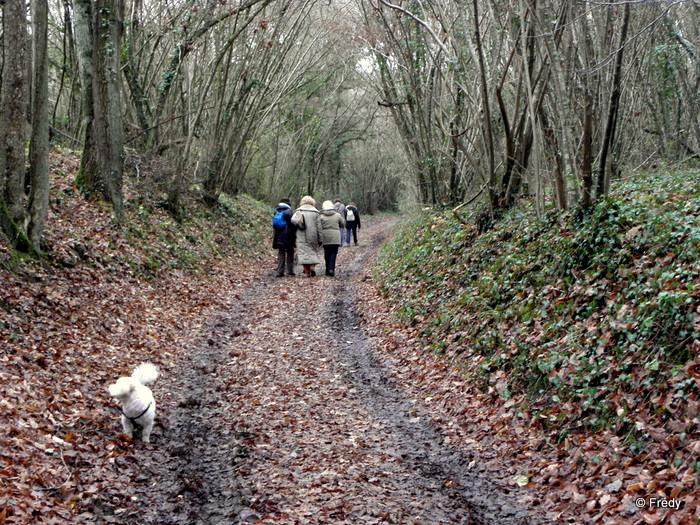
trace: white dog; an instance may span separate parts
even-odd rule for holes
[[[142,427],[142,440],[146,443],[150,442],[150,436],[154,423],[156,404],[151,391],[146,385],[156,380],[159,374],[157,369],[152,363],[144,363],[135,369],[130,377],[121,377],[113,384],[108,387],[109,394],[121,401],[122,422],[123,430],[129,437],[133,437],[134,423]]]

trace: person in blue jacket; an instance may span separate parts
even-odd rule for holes
[[[273,219],[273,228],[274,232],[273,239],[273,249],[278,249],[278,262],[276,272],[276,277],[283,277],[286,269],[288,275],[295,276],[294,268],[295,262],[294,262],[296,238],[296,230],[291,221],[293,213],[291,206],[291,202],[289,198],[282,198],[276,209],[276,214],[282,213],[283,223],[276,224]]]

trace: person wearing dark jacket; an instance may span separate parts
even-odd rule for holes
[[[354,202],[350,202],[346,207],[345,216],[346,222],[345,226],[346,236],[346,243],[350,246],[351,232],[353,237],[354,243],[357,247],[358,242],[357,237],[357,230],[361,228],[360,215]]]
[[[294,258],[296,234],[295,229],[291,221],[292,215],[291,201],[287,198],[282,198],[276,209],[276,212],[281,212],[284,219],[285,226],[277,226],[273,224],[274,235],[273,238],[273,249],[278,249],[277,277],[283,277],[286,267],[287,274],[291,276],[295,275],[294,268]]]
[[[324,253],[326,272],[326,276],[334,277],[337,257],[340,241],[339,230],[342,230],[345,223],[344,219],[336,210],[334,204],[330,201],[324,201],[320,215],[321,234]]]

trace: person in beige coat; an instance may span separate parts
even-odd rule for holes
[[[344,218],[337,212],[333,203],[329,200],[323,203],[320,215],[321,235],[324,251],[324,255],[326,270],[325,275],[332,277],[335,275],[335,269],[337,256],[340,243],[340,233],[345,224]]]
[[[305,196],[300,200],[300,205],[292,217],[292,222],[297,228],[296,237],[297,253],[298,263],[302,265],[304,274],[310,277],[316,277],[315,266],[321,262],[319,255],[319,248],[322,242],[319,211],[315,207],[315,200],[310,196]]]

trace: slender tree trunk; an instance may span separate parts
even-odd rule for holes
[[[482,102],[484,130],[483,130],[487,153],[488,167],[489,194],[492,211],[499,206],[499,193],[497,190],[497,184],[495,168],[495,156],[491,118],[490,105],[487,84],[487,79],[484,55],[479,25],[478,0],[473,0],[473,9],[475,36],[475,42],[478,58],[481,83],[480,83]]]
[[[32,130],[29,153],[30,165],[29,225],[28,232],[29,239],[37,251],[41,251],[41,237],[47,217],[49,196],[49,168],[48,164],[49,138],[48,67],[47,45],[48,11],[47,0],[32,0],[33,66],[32,99]]]
[[[592,204],[593,199],[592,196],[593,187],[592,164],[592,102],[587,94],[584,112],[583,147],[582,173],[583,191],[582,208],[589,208]]]
[[[606,127],[601,150],[597,186],[597,197],[607,195],[609,191],[610,181],[610,177],[606,169],[608,153],[614,140],[614,135],[619,107],[619,103],[621,90],[621,75],[623,52],[627,37],[630,15],[630,3],[625,3],[623,20],[620,37],[620,42],[616,57],[613,82]]]
[[[557,139],[557,135],[550,124],[548,115],[540,105],[539,116],[542,123],[543,131],[543,139],[549,147],[547,151],[554,161],[554,177],[556,196],[556,204],[558,209],[565,210],[568,208],[568,201],[566,181],[564,177],[564,166],[560,149]]]
[[[131,9],[129,29],[126,37],[123,68],[129,89],[132,101],[136,109],[137,119],[142,132],[148,133],[151,126],[151,113],[148,104],[148,99],[142,85],[138,70],[135,63],[136,43],[137,38],[141,31],[140,16],[141,6],[142,0],[134,0]]]
[[[26,211],[23,204],[26,155],[25,151],[27,134],[28,74],[29,54],[26,5],[24,0],[7,0],[4,6],[3,20],[5,44],[12,43],[3,47],[4,55],[0,101],[0,174],[2,185],[2,198],[0,202],[0,217],[3,229],[13,245],[24,250],[29,248],[26,237]]]
[[[68,66],[71,40],[72,40],[71,19],[69,0],[63,0],[63,10],[64,14],[63,21],[63,34],[61,52],[63,57],[61,66],[60,67],[60,76],[58,90],[54,95],[55,99],[51,115],[50,121],[55,127],[57,110],[66,82],[66,78]]]
[[[579,174],[579,167],[576,161],[576,142],[573,132],[573,126],[570,121],[574,113],[571,100],[567,91],[567,84],[572,84],[566,73],[566,65],[572,62],[571,50],[574,46],[571,32],[563,29],[571,25],[571,20],[576,18],[576,13],[572,11],[576,4],[569,2],[562,2],[556,26],[553,39],[546,38],[542,40],[546,59],[550,69],[550,81],[551,89],[550,94],[553,100],[550,115],[551,127],[554,132],[553,142],[556,146],[557,156],[563,173],[574,174]],[[569,186],[574,194],[573,199],[578,200],[579,188],[578,183]],[[539,31],[547,31],[544,26],[540,25]]]
[[[536,11],[536,2],[532,1],[527,7],[521,3],[520,10],[520,16],[523,21],[527,21],[524,39],[518,38],[513,47],[513,54],[520,45],[522,61],[521,74],[518,80],[518,95],[515,101],[516,108],[521,105],[520,98],[521,87],[525,91],[524,100],[525,109],[521,118],[521,123],[513,133],[505,132],[506,140],[512,144],[508,153],[512,158],[507,159],[507,165],[510,164],[510,175],[503,185],[504,195],[502,205],[507,208],[513,205],[520,191],[523,175],[527,171],[530,157],[536,138],[538,116],[541,105],[541,97],[536,94],[535,87],[539,81],[540,75],[533,75],[535,70],[535,50],[534,25],[530,22],[531,16],[529,11]],[[535,177],[539,189],[539,165],[535,163]],[[518,149],[517,154],[513,145],[517,141],[513,138],[508,139],[508,134],[517,136]],[[499,96],[499,103],[502,104],[502,97]],[[541,90],[540,95],[545,91]]]

